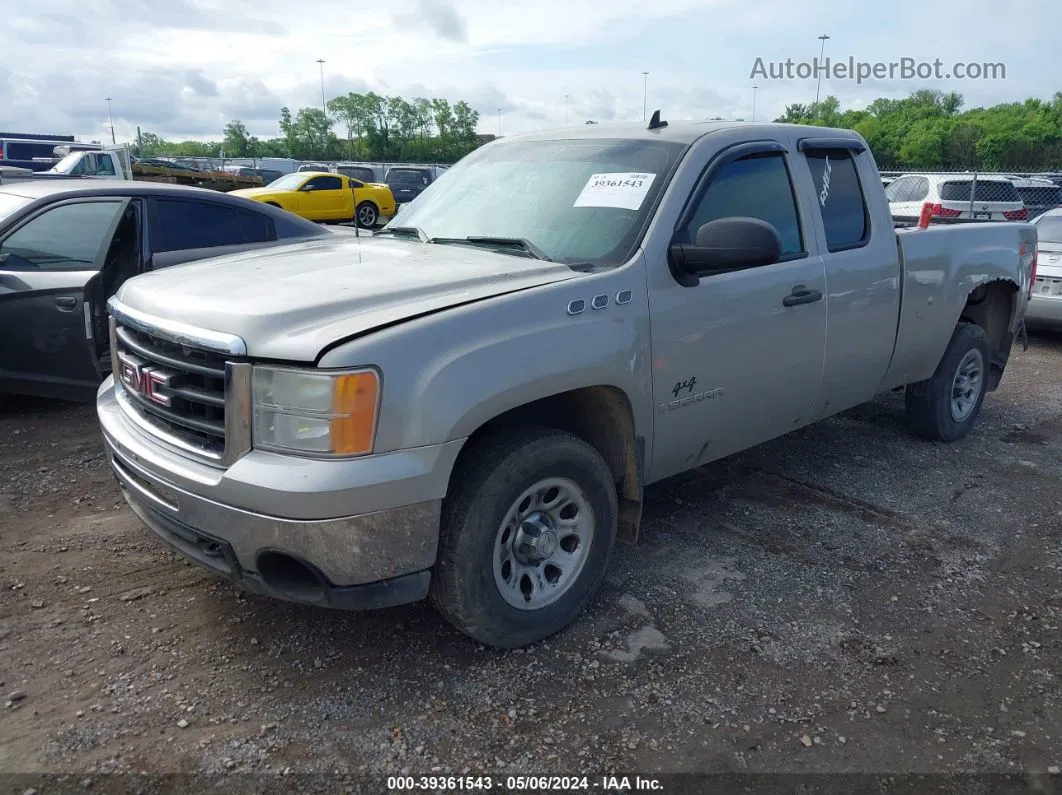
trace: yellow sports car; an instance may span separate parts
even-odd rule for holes
[[[390,188],[385,184],[367,183],[342,175],[323,172],[299,172],[285,175],[264,187],[231,191],[230,194],[277,206],[312,221],[356,221],[361,228],[374,228],[381,218],[395,215],[396,204]]]

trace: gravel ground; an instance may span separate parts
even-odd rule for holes
[[[0,778],[0,790],[116,789],[129,773],[227,775],[226,791],[257,791],[280,775],[236,778],[236,774],[286,774],[284,789],[383,790],[386,775],[586,774],[596,786],[603,774],[725,773],[1014,774],[1029,778],[1028,791],[1050,792],[1062,780],[1062,631],[1062,336],[1033,336],[1028,352],[1016,351],[1000,390],[988,397],[976,432],[952,446],[920,442],[904,432],[902,396],[894,393],[824,423],[650,488],[640,544],[619,547],[605,585],[591,609],[567,631],[526,651],[489,651],[452,631],[424,604],[360,615],[313,609],[242,594],[163,549],[124,506],[104,460],[92,407],[13,397],[0,411],[0,772],[26,774],[65,773],[68,779]]]

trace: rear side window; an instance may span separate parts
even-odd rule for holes
[[[240,213],[236,208],[214,203],[161,199],[155,201],[158,228],[152,248],[157,252],[184,250],[239,244],[244,242]]]
[[[942,183],[940,187],[941,201],[971,201],[971,190],[973,194],[972,201],[991,202],[1021,202],[1021,198],[1014,184],[1007,180],[979,180],[975,184],[974,180],[951,181]]]
[[[864,197],[852,153],[842,149],[826,150],[807,150],[806,155],[816,191],[817,205],[823,221],[828,251],[834,252],[864,245],[869,238],[869,220]]]
[[[312,186],[314,190],[320,191],[323,190],[338,190],[342,189],[342,180],[336,176],[321,176],[310,179],[305,187]]]
[[[271,241],[276,239],[275,227],[272,219],[261,214],[240,210],[239,214],[243,243],[255,243]]]
[[[693,217],[685,231],[689,240],[695,240],[697,231],[703,224],[722,218],[738,216],[757,218],[772,224],[782,239],[782,258],[792,257],[803,252],[804,248],[797,207],[787,167],[783,155],[767,155],[755,155],[740,159],[723,166],[713,178],[699,202]]]

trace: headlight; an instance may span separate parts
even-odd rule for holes
[[[379,378],[376,370],[364,369],[354,371],[334,372],[254,366],[252,383],[254,448],[330,456],[354,456],[371,453],[375,434],[379,393]]]

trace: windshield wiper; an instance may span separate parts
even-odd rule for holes
[[[389,226],[374,233],[374,237],[389,233],[399,235],[410,235],[416,237],[420,242],[425,243],[432,242],[424,231],[418,227],[408,226]]]
[[[464,244],[516,248],[530,257],[548,262],[552,262],[551,258],[537,246],[524,238],[511,237],[469,236],[465,238],[432,238],[427,242],[443,244]]]

